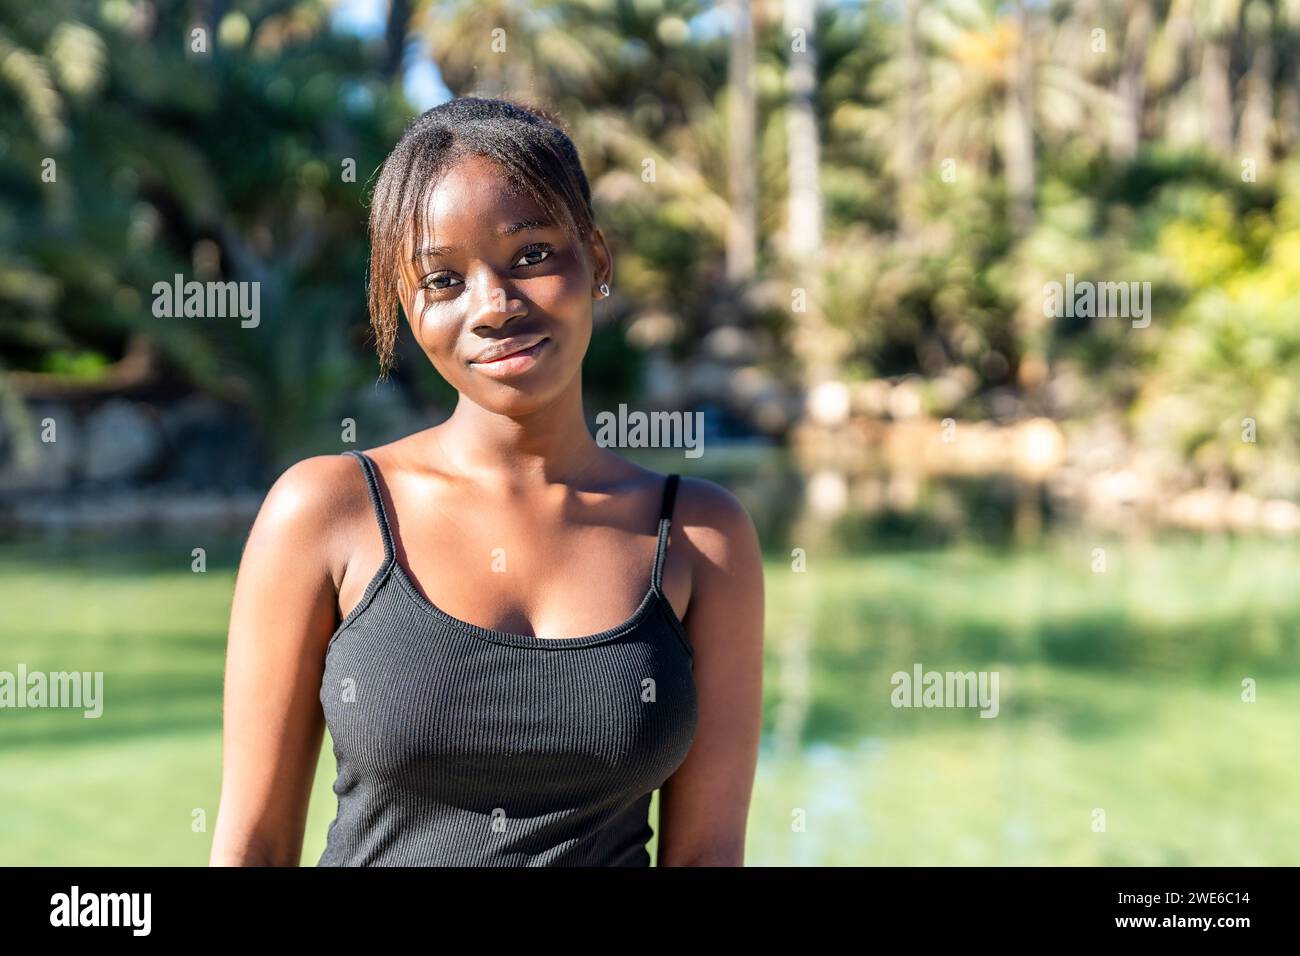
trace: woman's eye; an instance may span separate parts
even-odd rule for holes
[[[439,290],[449,288],[451,284],[457,281],[453,276],[445,274],[438,274],[427,278],[421,284],[421,288]]]
[[[550,255],[552,251],[549,246],[538,245],[525,250],[522,254],[519,261],[515,262],[516,267],[521,266],[525,266],[538,264]]]

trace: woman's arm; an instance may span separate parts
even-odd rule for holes
[[[691,597],[683,623],[694,651],[694,675],[700,704],[696,736],[687,758],[660,791],[658,866],[743,866],[746,825],[761,732],[764,601],[761,555],[757,534],[750,516],[731,493],[711,482],[683,480],[675,529],[681,526],[691,567]]]
[[[324,729],[319,696],[326,645],[337,624],[337,583],[341,578],[338,553],[342,491],[352,491],[360,470],[348,456],[321,456],[304,460],[288,469],[272,487],[258,514],[242,555],[231,612],[224,691],[223,772],[220,804],[209,861],[210,866],[299,866],[308,806]]]

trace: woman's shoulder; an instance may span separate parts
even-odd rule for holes
[[[357,459],[345,452],[310,456],[299,460],[285,468],[270,487],[258,513],[257,524],[276,534],[310,537],[317,540],[344,524],[354,522],[359,514],[371,506],[365,476]]]
[[[731,548],[757,545],[757,532],[751,516],[739,497],[724,485],[714,480],[673,471],[660,471],[642,468],[649,480],[661,487],[665,485],[669,476],[676,473],[678,480],[672,513],[672,527],[680,530],[700,550],[715,550],[719,547]]]
[[[750,514],[738,496],[724,485],[707,478],[683,475],[679,481],[676,505],[674,509],[674,525],[680,525],[688,536],[699,546],[703,542],[715,542],[733,547],[757,544],[756,527]]]
[[[241,560],[241,575],[250,567],[259,575],[269,576],[287,587],[293,582],[318,582],[325,578],[338,583],[351,558],[356,529],[371,507],[361,466],[352,455],[330,454],[305,457],[286,467],[274,481],[263,500],[244,545]]]
[[[761,607],[763,565],[762,548],[754,521],[738,495],[716,480],[679,474],[679,481],[672,514],[671,548],[689,565],[691,581],[691,607],[696,608],[695,620],[712,620],[710,612],[700,610],[707,607],[729,607],[735,602],[753,601]]]

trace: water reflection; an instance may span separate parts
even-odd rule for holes
[[[749,855],[756,862],[802,865],[848,863],[1158,864],[1284,862],[1276,834],[1300,840],[1300,776],[1288,754],[1300,745],[1300,604],[1294,584],[1296,545],[1288,538],[1162,531],[1134,524],[1122,533],[1090,527],[1034,478],[816,471],[804,477],[789,467],[758,461],[723,478],[751,507],[768,555],[766,727]],[[920,665],[927,670],[1000,675],[1000,710],[992,721],[970,707],[898,709],[890,701],[891,675]],[[1266,707],[1242,698],[1262,674],[1275,691]],[[1245,782],[1272,789],[1248,799],[1233,796]],[[1109,828],[1096,830],[1097,811],[1110,808]]]
[[[1300,845],[1300,619],[1293,540],[1217,533],[1162,533],[1136,525],[1123,534],[1089,527],[1034,481],[998,476],[927,477],[918,473],[801,472],[781,455],[759,449],[722,450],[697,462],[655,462],[655,467],[713,478],[733,489],[756,518],[768,563],[764,736],[751,816],[748,861],[758,864],[1284,864],[1288,846]],[[113,807],[124,833],[144,833],[169,799],[200,806],[219,786],[221,668],[230,591],[243,537],[192,528],[147,536],[48,534],[0,543],[0,574],[10,600],[0,645],[4,658],[46,668],[71,654],[80,669],[110,668],[106,691],[117,704],[99,721],[70,721],[53,712],[30,715],[0,742],[8,758],[24,754],[43,802],[33,805],[30,785],[0,784],[0,799],[25,808],[13,852],[45,860],[85,863],[85,848],[61,847],[60,824],[88,794],[77,769],[90,757],[105,764],[124,747],[132,774],[104,771],[94,790],[96,805]],[[989,720],[972,707],[895,707],[891,676],[919,666],[926,672],[999,674],[999,715]],[[304,859],[317,855],[331,806],[328,746],[324,749]],[[188,844],[155,841],[152,862],[201,862]],[[133,780],[159,781],[157,804],[144,813]],[[207,574],[189,570],[195,541],[207,549]]]

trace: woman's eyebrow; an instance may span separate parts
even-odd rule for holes
[[[554,227],[554,223],[548,219],[526,219],[509,224],[498,231],[498,234],[503,237],[511,236],[523,231],[545,229]]]
[[[413,253],[410,259],[411,264],[417,264],[425,259],[442,257],[450,255],[454,251],[453,247],[443,246],[426,246],[417,248]]]
[[[516,221],[498,229],[498,237],[508,237],[524,231],[537,230],[553,228],[554,224],[550,219],[538,218]],[[452,254],[456,248],[449,246],[424,246],[416,249],[411,256],[410,263],[416,264],[425,259],[444,257]]]

